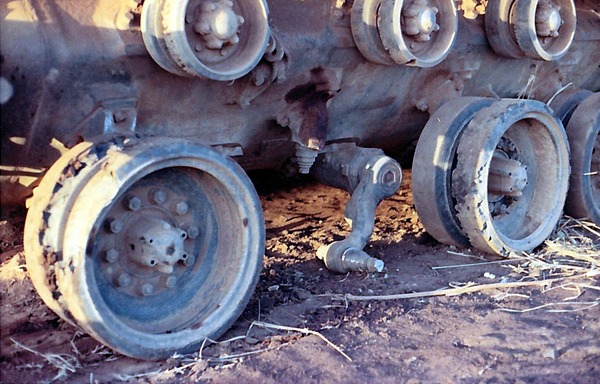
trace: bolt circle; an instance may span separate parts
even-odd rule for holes
[[[159,205],[164,203],[167,199],[166,191],[165,193],[164,191],[159,189],[152,192],[152,194],[151,198],[152,202]]]
[[[152,294],[154,290],[154,288],[152,284],[148,283],[144,284],[143,284],[141,288],[141,294],[144,296],[148,296]]]
[[[105,258],[105,260],[111,263],[113,263],[117,261],[119,256],[119,254],[117,250],[115,249],[108,249],[110,250],[106,251]]]

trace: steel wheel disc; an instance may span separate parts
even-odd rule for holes
[[[41,216],[51,218],[47,229],[40,231],[38,209],[28,214],[28,237],[38,236],[45,250],[60,256],[54,267],[56,288],[47,287],[48,278],[36,282],[51,292],[61,314],[102,342],[127,355],[147,359],[164,358],[176,353],[196,350],[206,337],[216,337],[227,329],[242,311],[256,283],[264,249],[264,225],[259,201],[251,183],[236,163],[203,146],[173,139],[147,139],[91,147],[80,156],[81,171],[65,180],[70,182],[52,194]],[[28,263],[48,262],[47,253],[39,256],[39,249],[28,249]],[[64,224],[57,228],[52,218]],[[47,187],[58,181],[49,179]]]

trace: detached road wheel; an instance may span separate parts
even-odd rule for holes
[[[457,150],[458,159],[452,180],[453,194],[457,201],[458,218],[472,245],[483,251],[507,256],[511,253],[520,253],[531,250],[543,242],[551,233],[561,216],[568,188],[569,172],[569,148],[562,124],[553,116],[551,110],[542,103],[530,100],[502,100],[478,111],[464,131]]]
[[[576,218],[587,218],[600,226],[600,93],[595,93],[584,100],[575,110],[567,126],[567,134],[571,148],[571,171],[570,186],[566,206],[566,212]]]
[[[208,147],[182,140],[157,138],[153,139],[124,139],[101,144],[82,143],[63,156],[49,171],[36,191],[26,220],[25,237],[27,263],[34,284],[45,302],[62,317],[112,348],[129,356],[146,359],[162,359],[178,353],[197,351],[204,339],[217,337],[227,329],[243,310],[257,282],[264,251],[265,230],[261,206],[253,185],[239,166]]]
[[[415,207],[422,223],[426,230],[437,240],[444,244],[468,247],[469,243],[467,236],[463,233],[454,207],[456,203],[452,195],[452,172],[456,164],[456,151],[464,129],[478,111],[490,105],[494,100],[485,98],[468,97],[454,99],[440,107],[429,119],[420,136],[413,160],[412,171],[412,188]]]

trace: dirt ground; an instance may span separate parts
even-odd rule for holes
[[[207,343],[198,354],[175,356],[166,361],[151,362],[132,359],[114,352],[62,321],[42,303],[27,275],[21,239],[25,212],[2,210],[1,298],[1,383],[344,383],[600,383],[600,238],[566,220],[550,241],[529,259],[505,259],[439,244],[424,231],[415,212],[410,191],[410,171],[405,171],[402,190],[379,205],[375,231],[365,251],[386,262],[383,273],[350,273],[345,276],[329,272],[315,256],[317,246],[344,238],[350,231],[342,216],[349,194],[317,184],[309,178],[282,180],[270,173],[260,173],[253,176],[263,204],[267,228],[266,256],[258,287],[242,316],[217,343]],[[352,296],[401,294],[425,292],[419,297],[388,300],[357,300]],[[471,292],[436,296],[428,291],[463,287],[471,282]]]

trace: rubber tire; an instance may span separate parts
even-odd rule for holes
[[[576,89],[570,89],[557,94],[548,104],[550,108],[554,111],[554,116],[558,118],[562,123],[564,127],[567,127],[571,117],[576,108],[589,96],[593,94],[591,91]]]
[[[574,112],[567,126],[566,130],[571,149],[571,168],[570,187],[565,208],[566,213],[575,218],[586,218],[600,226],[600,202],[594,195],[593,179],[590,175],[591,171],[592,156],[594,155],[594,145],[600,143],[600,93],[595,93],[584,100]],[[595,175],[596,183],[600,175]]]
[[[241,313],[250,298],[258,279],[264,253],[265,233],[264,221],[259,199],[251,182],[238,164],[205,146],[187,141],[167,138],[137,139],[126,138],[100,144],[84,143],[78,145],[58,160],[47,173],[36,191],[26,219],[25,232],[25,249],[27,264],[34,285],[47,305],[68,322],[81,328],[98,340],[123,354],[141,359],[164,359],[176,353],[189,353],[197,350],[206,338],[216,338],[226,330]],[[170,332],[156,333],[141,331],[114,313],[104,301],[96,283],[94,264],[98,257],[95,247],[95,240],[113,203],[136,181],[156,171],[182,167],[200,170],[204,178],[210,177],[210,188],[221,186],[215,193],[227,202],[227,212],[234,220],[222,225],[237,236],[229,236],[220,232],[213,265],[227,264],[227,268],[217,271],[218,282],[210,280],[211,286],[203,286],[203,290],[219,286],[212,296],[204,295],[209,301],[218,296],[219,304],[199,313],[194,311],[199,311],[198,293],[191,293],[192,299],[185,309],[193,312],[189,322]],[[220,235],[229,243],[224,245]]]
[[[452,196],[452,172],[456,157],[456,150],[464,129],[478,111],[492,104],[493,99],[473,97],[462,97],[450,101],[443,105],[431,116],[420,135],[413,160],[412,169],[412,189],[414,202],[417,213],[427,232],[440,242],[445,244],[466,247],[470,245],[468,238],[463,232],[454,207],[455,203]]]
[[[458,203],[456,207],[459,220],[472,245],[482,251],[503,256],[530,251],[543,242],[551,233],[561,216],[567,193],[569,177],[569,148],[566,135],[561,123],[553,116],[551,111],[545,104],[532,100],[499,100],[488,107],[480,110],[465,129],[457,150],[458,160],[452,179],[454,195]],[[535,160],[530,159],[523,164],[529,167],[528,173],[529,185],[523,192],[516,209],[500,222],[494,219],[489,209],[488,194],[488,177],[490,164],[498,142],[513,125],[526,119],[537,122],[534,127],[531,123],[525,131],[527,142],[520,144],[532,150]]]
[[[504,57],[516,59],[525,57],[525,55],[519,46],[511,31],[515,27],[504,21],[510,19],[511,8],[517,0],[489,0],[485,14],[485,28],[488,41],[495,52]]]

